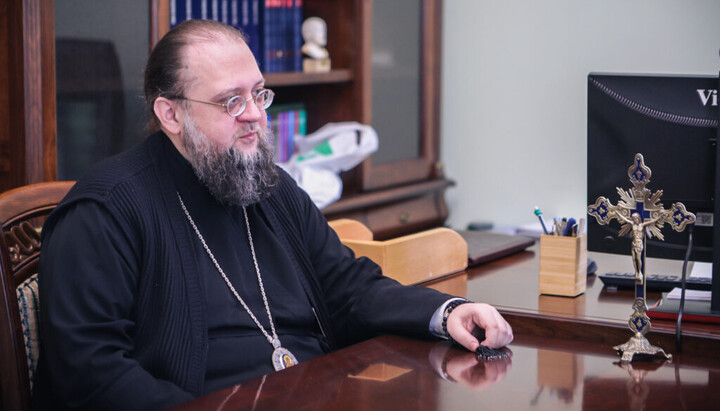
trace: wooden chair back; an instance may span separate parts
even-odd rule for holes
[[[37,273],[41,248],[41,239],[40,230],[45,219],[72,187],[75,182],[50,182],[29,185],[10,190],[0,195],[0,359],[2,363],[0,370],[0,396],[3,410],[28,410],[33,377],[39,353],[38,322]]]

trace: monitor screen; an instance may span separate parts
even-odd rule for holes
[[[591,73],[588,77],[588,132],[587,136],[588,180],[587,202],[592,205],[602,195],[615,205],[620,199],[617,191],[618,187],[628,191],[633,186],[627,174],[636,153],[641,153],[652,174],[647,188],[652,192],[663,190],[660,202],[667,210],[676,202],[681,202],[698,217],[694,230],[691,260],[711,262],[713,257],[713,220],[715,185],[715,148],[718,120],[718,76],[682,76],[613,74]],[[591,217],[588,226],[588,250],[630,255],[631,238],[617,236],[622,224],[616,220],[607,225],[600,225]],[[688,240],[688,232],[675,232],[668,224],[662,230],[664,241],[654,238],[647,240],[646,252],[648,257],[684,259]],[[675,275],[681,273],[657,273]]]

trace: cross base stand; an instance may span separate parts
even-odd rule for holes
[[[672,360],[672,355],[667,353],[661,348],[651,345],[647,339],[642,334],[638,332],[625,343],[612,347],[620,353],[622,353],[621,362],[632,362],[635,355],[640,355],[646,357],[651,357],[659,354],[669,361]]]

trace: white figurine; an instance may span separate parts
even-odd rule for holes
[[[327,43],[327,26],[325,21],[318,17],[310,17],[303,22],[301,29],[302,35],[305,42],[301,49],[303,56],[303,71],[308,72],[325,72],[330,70],[330,64],[329,53],[325,47]]]

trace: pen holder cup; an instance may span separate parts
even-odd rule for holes
[[[577,237],[563,236],[542,235],[540,241],[539,286],[539,294],[575,297],[585,292],[587,279],[587,239],[585,235]]]

